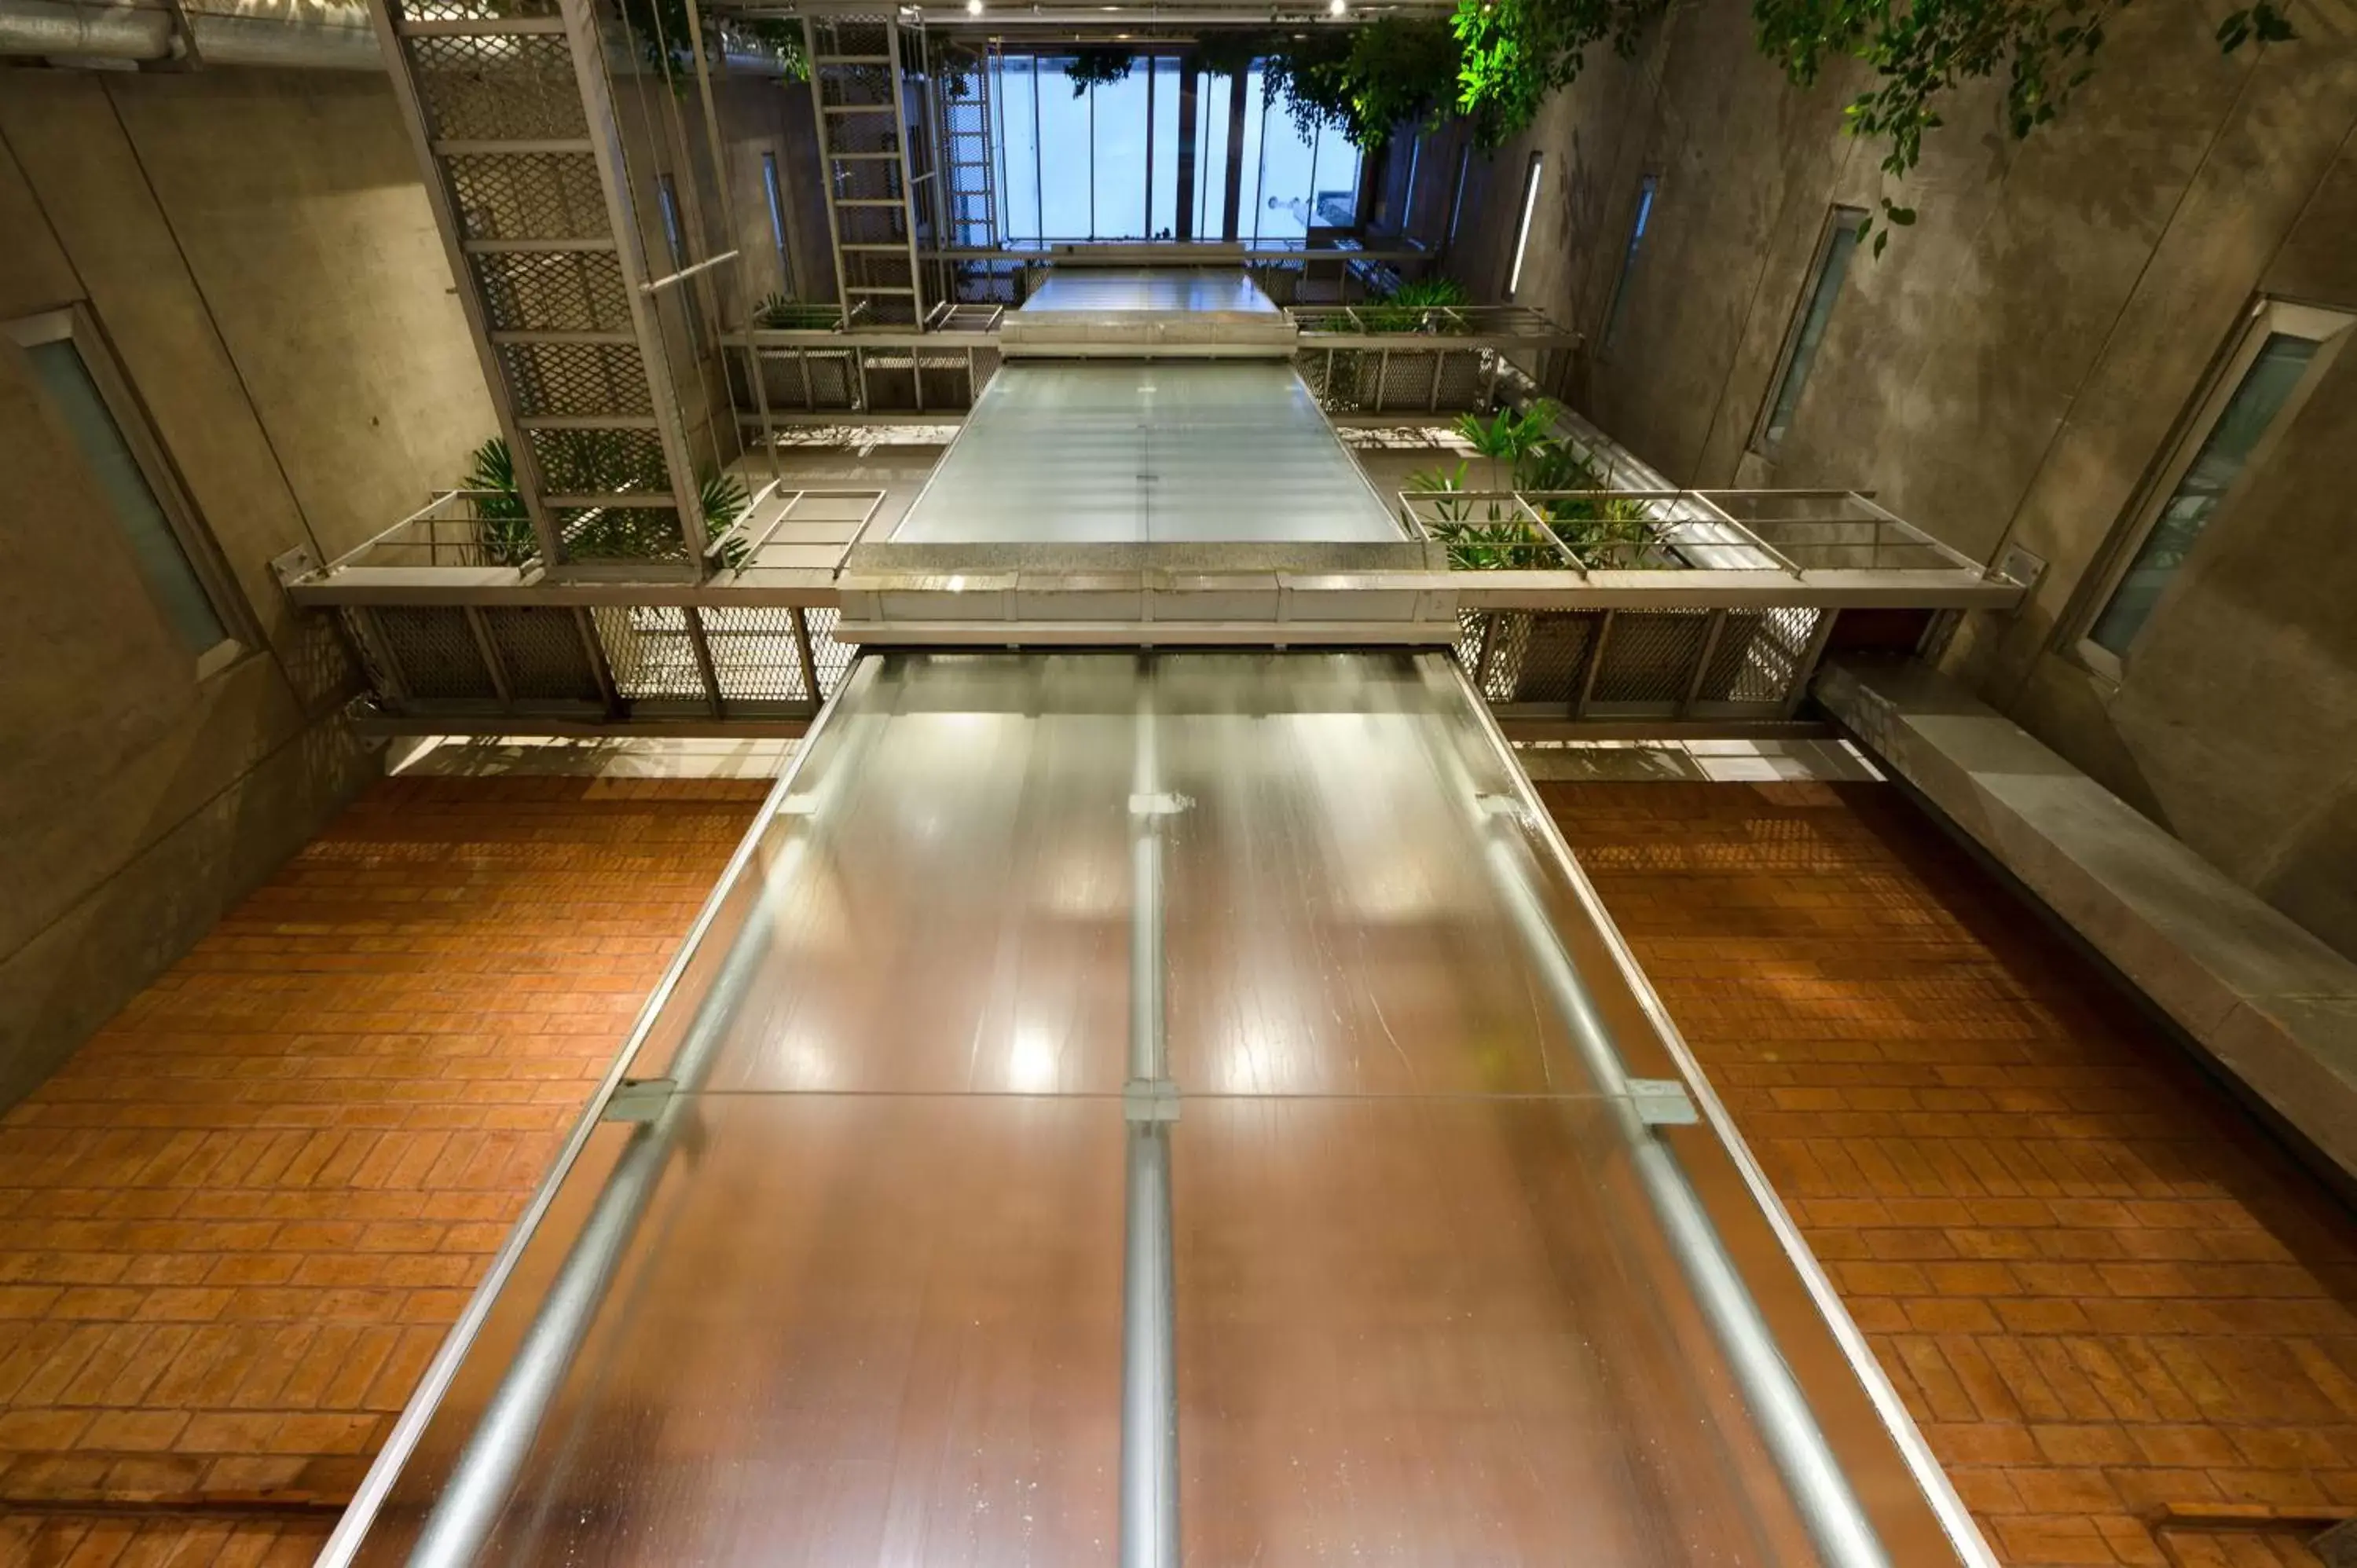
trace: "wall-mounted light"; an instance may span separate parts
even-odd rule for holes
[[[1348,7],[1346,0],[1329,0],[1328,11],[1329,16],[1339,17],[1346,15]]]
[[[984,13],[984,0],[966,0],[965,9],[967,14],[971,16],[978,16]]]

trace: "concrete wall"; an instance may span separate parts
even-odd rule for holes
[[[255,648],[204,680],[164,621],[78,451],[58,425],[13,347],[0,351],[0,1104],[18,1096],[305,841],[379,766],[335,716],[354,684],[330,628],[288,611],[266,564],[296,545],[333,555],[388,525],[461,469],[467,449],[493,427],[490,404],[391,94],[382,81],[338,73],[234,70],[161,77],[5,69],[0,89],[0,319],[81,302],[98,321],[236,587]]]
[[[1878,147],[1841,134],[1840,108],[1863,82],[1845,73],[1801,93],[1754,51],[1739,0],[1705,0],[1674,12],[1632,62],[1601,55],[1527,136],[1496,155],[1452,265],[1477,295],[1494,297],[1505,275],[1523,157],[1535,145],[1548,159],[1521,294],[1592,335],[1574,384],[1583,411],[1680,483],[1729,486],[1857,486],[1976,559],[2018,544],[2050,564],[2026,611],[1965,627],[1946,659],[1980,695],[2345,954],[2357,955],[2357,616],[2348,459],[2357,449],[2357,352],[2339,357],[2248,486],[2222,510],[2113,683],[2072,653],[2109,553],[2244,314],[2261,294],[2357,310],[2357,34],[2340,7],[2302,11],[2305,41],[2222,58],[2212,38],[2222,6],[2176,0],[2130,6],[2111,20],[2097,73],[2062,119],[2022,143],[2006,136],[1996,92],[1979,90],[1951,106],[1913,178],[1886,186]],[[1878,262],[1857,257],[1790,431],[1771,460],[1748,449],[1832,205],[1871,207],[1885,190],[1921,214]],[[1652,173],[1660,189],[1613,341],[1602,341],[1640,180]]]

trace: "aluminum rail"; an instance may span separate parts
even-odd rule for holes
[[[1140,682],[1133,785],[1130,801],[1133,883],[1130,1037],[1124,1113],[1127,1119],[1123,1317],[1119,1551],[1121,1568],[1178,1568],[1180,1560],[1175,1284],[1169,1130],[1177,1113],[1176,1088],[1168,1078],[1164,973],[1163,819],[1181,804],[1160,791],[1151,682]]]
[[[726,1038],[739,1000],[768,956],[772,917],[770,898],[753,904],[672,1059],[660,1108],[635,1127],[429,1513],[406,1561],[414,1568],[468,1568],[482,1559],[540,1432],[610,1288],[687,1125],[694,1120],[696,1092]],[[771,887],[788,886],[810,840],[799,834],[790,840],[768,872]],[[856,768],[856,749],[799,809],[813,814]],[[796,810],[795,798],[785,793],[816,737],[816,727],[776,793],[778,812]],[[739,859],[713,895],[716,909],[748,862]],[[591,1122],[603,1115],[619,1081],[614,1079],[590,1114]],[[623,1059],[634,1055],[653,1016],[651,1005]],[[334,1557],[332,1541],[320,1562],[349,1561]],[[745,843],[759,839],[759,823]]]
[[[1758,1431],[1815,1547],[1832,1568],[1891,1568],[1892,1562],[1706,1210],[1671,1148],[1646,1119],[1608,1026],[1536,893],[1538,883],[1519,833],[1533,808],[1525,800],[1480,792],[1458,754],[1441,746],[1433,757],[1458,793],[1481,815],[1477,830],[1493,882],[1597,1090],[1606,1100],[1641,1188],[1751,1411]],[[1486,714],[1486,706],[1458,667],[1451,664],[1451,677],[1470,711]]]

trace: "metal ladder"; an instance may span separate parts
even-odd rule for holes
[[[999,240],[996,207],[993,102],[989,59],[961,49],[948,56],[936,81],[937,138],[944,188],[944,243],[951,247],[996,249]]]
[[[803,27],[843,327],[923,328],[928,320],[919,256],[920,225],[915,192],[920,177],[912,165],[903,32],[892,16],[805,16]]]
[[[373,0],[372,8],[393,88],[417,155],[544,569],[553,575],[703,575],[707,553],[698,483],[675,377],[698,373],[693,362],[673,366],[662,307],[684,308],[679,284],[697,267],[651,279],[614,96],[608,46],[590,0]]]

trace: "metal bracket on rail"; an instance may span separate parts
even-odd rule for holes
[[[678,1091],[678,1085],[672,1078],[645,1079],[626,1079],[617,1087],[607,1101],[601,1119],[608,1122],[648,1122],[659,1116]]]
[[[1696,1124],[1699,1121],[1699,1114],[1683,1082],[1676,1079],[1629,1079],[1625,1082],[1640,1122],[1650,1127]]]
[[[1131,1079],[1124,1085],[1123,1099],[1125,1120],[1132,1123],[1176,1123],[1180,1115],[1180,1093],[1176,1081],[1167,1079]]]

